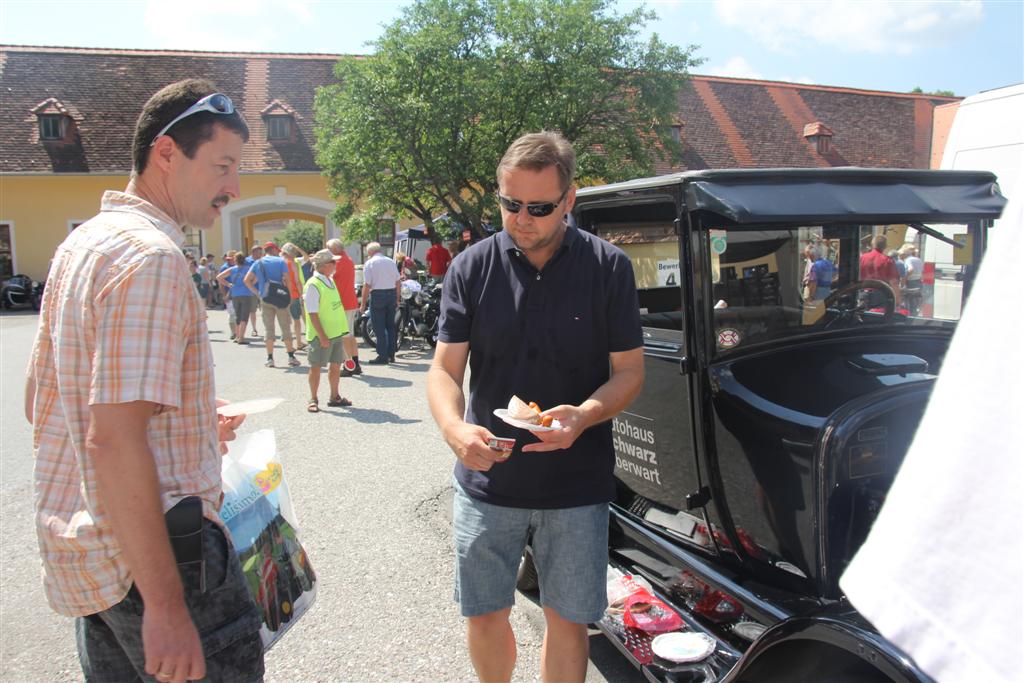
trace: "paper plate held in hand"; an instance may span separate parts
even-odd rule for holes
[[[231,403],[217,408],[217,413],[222,416],[227,417],[232,417],[243,414],[250,415],[270,411],[277,407],[284,402],[283,398],[273,397],[275,398],[268,398],[254,399]]]
[[[511,417],[507,409],[494,409],[493,414],[501,419],[507,424],[522,429],[539,432],[552,431],[561,429],[561,424],[557,419],[552,422],[552,426],[547,427],[521,420]]]

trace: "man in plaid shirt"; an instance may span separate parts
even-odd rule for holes
[[[26,416],[34,425],[36,522],[48,600],[55,611],[75,618],[78,650],[86,680],[206,680],[262,681],[263,660],[258,617],[233,547],[219,519],[221,450],[243,418],[227,419],[216,415],[212,361],[204,305],[193,287],[183,252],[185,226],[209,229],[230,199],[239,195],[238,164],[249,131],[230,99],[204,80],[187,80],[164,87],[145,104],[134,134],[132,178],[124,192],[105,192],[98,215],[74,231],[57,249],[50,272],[26,386]],[[178,536],[183,525],[202,540],[202,549],[192,552],[171,546],[169,527]]]

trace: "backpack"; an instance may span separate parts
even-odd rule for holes
[[[262,272],[267,283],[265,293],[260,297],[262,301],[277,308],[287,308],[291,302],[291,296],[290,291],[287,286],[280,282],[269,279],[266,274],[262,260],[259,264]]]

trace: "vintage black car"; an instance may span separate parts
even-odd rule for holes
[[[869,532],[919,423],[986,246],[986,233],[1005,204],[992,173],[842,168],[697,171],[579,190],[574,216],[578,226],[618,244],[633,261],[642,313],[646,375],[643,393],[613,424],[618,492],[610,520],[609,566],[649,580],[656,594],[683,617],[686,628],[714,638],[714,654],[698,663],[674,664],[651,654],[650,636],[608,616],[598,625],[651,681],[928,681],[911,659],[878,634],[846,601],[837,581]],[[884,281],[860,262],[878,235],[885,235],[888,248],[932,254],[936,243],[951,247],[959,273],[937,278],[935,265],[919,258],[914,268],[921,278]],[[806,286],[808,252],[828,262],[815,270],[821,280],[812,295]]]

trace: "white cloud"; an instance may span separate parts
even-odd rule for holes
[[[274,51],[279,26],[294,29],[296,23],[306,25],[312,23],[312,0],[177,0],[170,2],[163,0],[148,0],[144,17],[144,24],[156,48],[166,48],[223,51]]]
[[[733,56],[724,65],[714,66],[698,69],[699,73],[705,73],[709,75],[736,78],[790,82],[805,84],[813,84],[813,80],[807,76],[794,77],[786,75],[782,76],[776,75],[765,75],[756,69],[742,56]]]
[[[761,73],[754,69],[744,57],[736,56],[729,59],[724,65],[708,67],[707,69],[701,69],[701,71],[706,71],[709,75],[726,77],[741,78],[760,80],[764,79]]]
[[[981,20],[984,11],[981,0],[958,0],[954,2],[935,0],[904,2],[880,0],[862,0],[858,2],[835,0],[796,2],[792,0],[763,0],[756,2],[741,0],[715,0],[716,15],[727,25],[742,30],[770,49],[786,53],[795,53],[809,43],[848,52],[865,52],[877,54],[909,54],[926,46],[941,45],[959,38]]]

